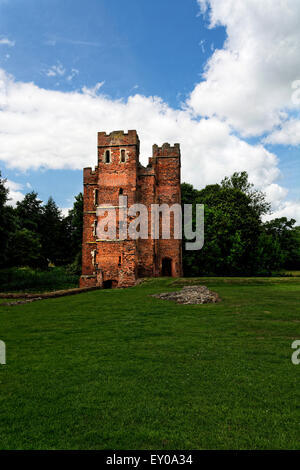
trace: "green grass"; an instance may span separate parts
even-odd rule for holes
[[[18,301],[23,301],[27,299],[18,298],[16,299],[9,298],[0,298],[0,305],[4,303],[12,303]]]
[[[45,271],[37,269],[26,268],[12,268],[0,270],[0,292],[41,292],[58,290],[78,287],[79,280],[79,276],[69,274],[63,267],[50,268]]]
[[[148,294],[174,290],[173,279],[153,280],[132,289],[96,291],[76,296],[40,301],[16,307],[0,307],[0,338],[7,343],[7,365],[0,368],[0,449],[295,449],[299,447],[300,401],[299,381],[300,367],[291,363],[291,343],[300,337],[300,279],[235,279],[211,278],[199,280],[220,294],[222,302],[215,305],[185,306],[152,298]],[[188,281],[175,281],[176,288]]]

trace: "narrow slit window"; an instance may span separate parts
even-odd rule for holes
[[[97,235],[97,228],[98,222],[99,221],[95,220],[93,226],[93,236],[96,237]]]
[[[98,189],[95,189],[94,194],[94,205],[97,206],[98,204],[98,193],[99,195]]]
[[[123,195],[123,188],[120,188],[119,193],[119,195]]]
[[[122,260],[121,256],[119,256],[119,260],[118,264],[119,268],[121,266]]]
[[[106,150],[105,155],[105,163],[109,163],[111,162],[111,158],[110,151],[108,150]]]
[[[121,151],[121,162],[124,163],[126,162],[126,156],[125,151],[123,148]]]

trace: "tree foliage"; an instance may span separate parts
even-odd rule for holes
[[[9,193],[0,172],[0,267],[24,266],[44,268],[53,265],[59,266],[71,264],[76,261],[77,272],[79,272],[81,263],[81,245],[83,221],[83,197],[81,193],[75,197],[74,207],[69,212],[68,216],[64,218],[52,197],[43,205],[36,192],[27,193],[22,201],[17,202],[15,209],[9,205]]]
[[[268,223],[262,223],[262,217],[270,212],[270,206],[267,201],[264,193],[256,189],[248,180],[248,176],[246,172],[235,173],[230,177],[225,178],[220,184],[209,185],[201,190],[196,190],[190,185],[182,184],[182,204],[204,204],[205,210],[205,240],[204,247],[199,251],[183,251],[184,275],[239,275],[269,274],[273,271],[285,267],[299,268],[300,243],[293,228],[295,221],[281,220],[280,224],[277,219]]]
[[[188,276],[211,275],[268,275],[275,271],[283,269],[294,270],[300,269],[300,227],[296,227],[294,219],[281,218],[263,222],[263,218],[270,212],[270,205],[266,200],[265,194],[257,189],[250,183],[246,171],[223,179],[220,184],[209,185],[199,191],[187,183],[182,183],[182,204],[205,204],[205,242],[201,251],[185,251],[185,243],[183,247],[183,256],[184,274]],[[83,196],[80,192],[75,198],[73,206],[67,217],[63,217],[59,208],[51,196],[44,205],[36,192],[29,192],[14,208],[9,205],[9,192],[0,172],[0,267],[25,266],[45,268],[52,265],[59,266],[67,265],[70,273],[79,274],[81,270],[81,262],[83,219]],[[195,231],[195,210],[193,223]]]

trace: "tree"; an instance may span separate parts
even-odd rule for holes
[[[270,276],[274,270],[279,270],[282,266],[284,262],[284,257],[279,241],[273,236],[269,234],[264,231],[262,231],[259,237],[257,247],[253,255],[256,256],[256,266],[257,264],[256,274],[262,275],[266,275]]]
[[[299,227],[295,227],[295,219],[288,220],[285,216],[281,218],[277,218],[265,223],[264,226],[266,233],[273,237],[277,242],[281,248],[282,258],[282,265],[287,269],[300,269],[300,246]]]
[[[9,200],[9,191],[5,184],[6,184],[6,179],[1,179],[1,171],[0,173],[0,267],[6,266],[9,261],[9,249],[11,242],[12,236],[16,228],[16,223],[15,216],[13,208],[7,205],[7,203]]]
[[[83,194],[79,193],[75,198],[73,206],[68,215],[64,220],[66,227],[66,233],[68,234],[68,238],[69,242],[68,251],[72,265],[70,268],[73,272],[79,274],[81,271],[82,243],[83,223]]]
[[[221,185],[222,188],[232,189],[234,188],[239,190],[250,198],[250,203],[256,212],[259,217],[266,214],[270,213],[271,205],[270,203],[266,201],[266,196],[263,192],[256,189],[253,184],[249,182],[248,173],[245,171],[240,173],[236,172],[230,177],[226,177],[222,180]]]
[[[281,258],[278,253],[279,245],[274,239],[263,236],[264,229],[261,217],[271,209],[263,193],[255,189],[248,179],[247,172],[233,174],[230,178],[226,178],[219,184],[209,185],[201,190],[196,190],[189,185],[182,185],[182,201],[194,204],[205,204],[205,242],[202,250],[189,252],[183,251],[183,261],[185,275],[251,275],[257,273],[268,272],[278,266],[278,262]],[[266,248],[266,257],[260,254]]]
[[[42,201],[38,199],[38,194],[33,191],[26,194],[22,201],[17,202],[16,209],[16,215],[18,219],[18,224],[21,229],[25,228],[25,229],[41,234],[42,217],[43,211],[42,205]]]
[[[69,212],[68,216],[70,221],[71,236],[72,242],[72,250],[75,255],[79,252],[81,253],[82,247],[83,220],[83,194],[79,193],[75,198],[75,202],[74,202],[73,207]]]
[[[42,251],[42,256],[45,263],[47,266],[50,262],[56,265],[64,264],[62,262],[63,255],[62,248],[62,241],[64,235],[62,229],[62,216],[60,210],[51,196],[47,202],[42,209],[41,218],[41,224],[40,228]]]
[[[25,228],[15,231],[12,238],[12,242],[10,261],[12,265],[17,267],[21,266],[38,267],[41,262],[41,249],[40,238],[36,233]]]

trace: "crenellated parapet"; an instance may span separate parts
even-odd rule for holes
[[[160,148],[157,144],[153,145],[153,158],[162,157],[179,157],[180,159],[180,144],[176,143],[172,146],[168,143],[164,143]]]
[[[109,133],[111,134],[106,134],[106,132],[98,132],[98,147],[130,146],[134,145],[139,147],[140,143],[136,130],[130,130],[126,133],[122,131],[116,131]]]
[[[84,168],[83,172],[83,176],[84,184],[88,184],[92,185],[93,184],[97,184],[98,176],[98,168],[96,167],[94,171],[91,167],[86,167],[88,168]]]

